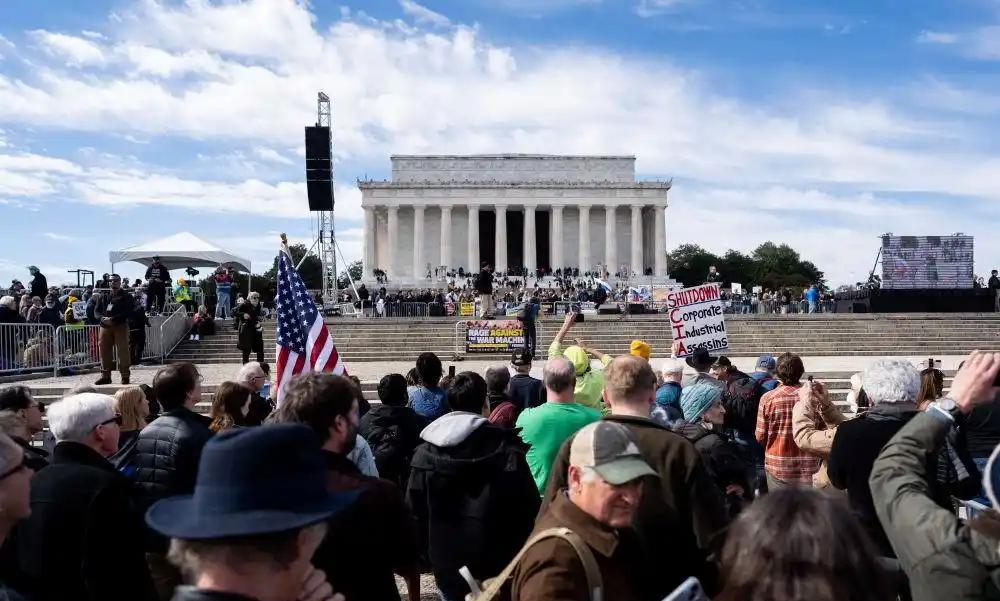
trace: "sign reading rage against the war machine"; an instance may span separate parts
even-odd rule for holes
[[[667,296],[667,307],[674,341],[679,343],[677,356],[684,357],[692,354],[696,348],[706,348],[709,352],[728,349],[728,342],[719,283],[714,283],[669,292]]]
[[[523,323],[517,320],[483,320],[467,322],[466,353],[482,353],[509,354],[524,348],[524,332]]]

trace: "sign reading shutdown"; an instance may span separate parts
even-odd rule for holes
[[[728,342],[719,284],[715,283],[669,292],[667,296],[667,307],[674,341],[680,343],[677,356],[685,357],[693,353],[696,348],[704,348],[710,352],[728,349]]]
[[[515,320],[483,320],[467,322],[466,353],[479,353],[510,354],[524,348],[524,330],[522,322]]]

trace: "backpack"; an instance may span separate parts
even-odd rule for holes
[[[764,389],[762,383],[745,374],[729,380],[725,385],[721,399],[726,412],[725,417],[725,427],[737,430],[742,435],[748,435],[752,437],[756,426],[756,422],[760,400],[764,393]]]
[[[482,583],[476,582],[466,566],[459,571],[469,585],[471,592],[466,597],[466,601],[495,601],[509,597],[508,583],[517,565],[527,551],[535,544],[549,538],[560,538],[568,542],[577,553],[584,567],[591,601],[603,601],[603,580],[594,555],[585,542],[569,528],[557,527],[544,530],[530,538],[518,552],[512,560],[496,577],[488,579]]]

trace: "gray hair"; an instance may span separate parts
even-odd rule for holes
[[[17,308],[15,300],[13,296],[4,296],[0,298],[0,306],[4,306],[13,309]]]
[[[576,382],[576,371],[574,365],[566,357],[560,356],[551,358],[547,361],[543,370],[543,378],[544,386],[556,393],[560,393],[565,391],[574,387]]]
[[[64,399],[73,396],[86,393],[96,393],[98,392],[97,388],[89,384],[78,384],[67,391],[63,394],[62,398]]]
[[[248,300],[260,300],[260,295],[258,292],[254,291],[255,292],[250,292],[247,297]]]
[[[256,361],[252,361],[243,365],[240,369],[237,376],[237,381],[242,384],[249,385],[251,378],[257,375],[265,375],[262,367],[260,363]]]
[[[920,388],[920,374],[917,368],[908,362],[899,360],[878,360],[869,365],[863,373],[862,379],[865,393],[875,403],[911,403],[916,402]]]
[[[58,441],[64,441],[85,442],[90,436],[95,427],[115,416],[114,408],[114,398],[108,395],[93,393],[85,393],[67,397],[50,405],[47,412],[50,430]]]

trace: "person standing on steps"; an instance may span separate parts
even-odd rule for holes
[[[100,315],[99,343],[102,375],[95,385],[111,384],[111,373],[115,359],[115,350],[117,350],[117,364],[123,386],[129,384],[130,372],[130,363],[129,330],[128,319],[134,309],[134,297],[121,289],[121,277],[114,273],[110,278],[111,291]]]
[[[166,287],[171,280],[168,269],[160,262],[160,256],[153,256],[153,262],[147,270],[144,276],[148,284],[147,291],[147,299],[146,308],[147,312],[159,312],[163,309],[165,302]]]
[[[475,284],[476,290],[479,296],[480,304],[480,317],[485,318],[493,318],[493,301],[492,297],[493,289],[493,280],[494,278],[491,267],[487,262],[483,262],[482,267]]]
[[[238,310],[239,324],[238,347],[242,352],[242,361],[245,365],[249,361],[251,351],[256,353],[256,359],[258,363],[264,364],[263,341],[263,327],[261,319],[261,309],[260,296],[258,292],[251,292],[248,297],[248,301],[242,304]]]

